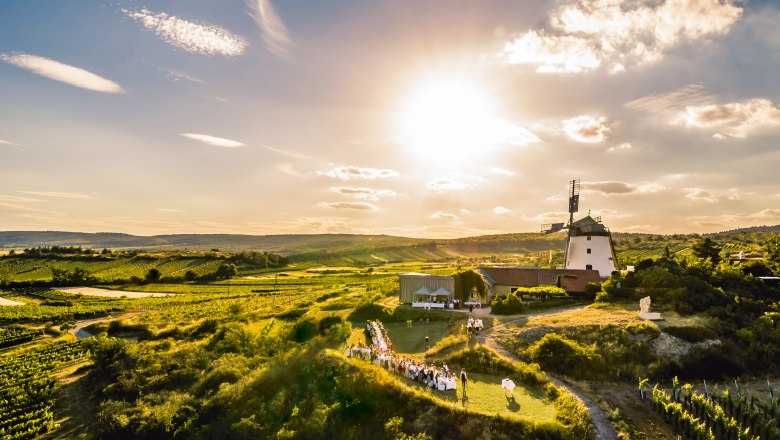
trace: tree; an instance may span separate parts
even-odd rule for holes
[[[197,279],[197,275],[194,271],[190,270],[189,270],[187,271],[186,271],[184,276],[184,280],[190,282],[188,281],[193,281]]]
[[[703,259],[710,258],[714,266],[717,265],[721,260],[720,254],[722,246],[712,240],[708,237],[706,237],[693,245],[692,250],[695,256]]]
[[[161,273],[158,269],[154,268],[151,268],[146,274],[144,280],[147,283],[152,283],[157,282],[159,281],[161,277]]]
[[[769,266],[773,268],[776,273],[780,273],[780,235],[777,235],[772,238],[768,240],[764,245],[764,249],[765,259]]]
[[[226,263],[219,266],[214,275],[218,279],[228,279],[234,277],[238,273],[237,266],[233,264]]]

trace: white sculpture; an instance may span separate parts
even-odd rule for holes
[[[640,309],[639,318],[646,320],[661,320],[661,314],[656,312],[657,313],[650,312],[651,300],[650,296],[646,296],[640,300]]]

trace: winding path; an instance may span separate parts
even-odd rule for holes
[[[587,408],[589,412],[594,431],[596,440],[615,440],[618,438],[617,433],[612,424],[597,403],[592,400],[581,391],[557,378],[547,374],[548,378],[557,386],[568,390],[582,401]],[[494,350],[501,355],[512,360],[519,362],[523,362],[520,358],[500,344],[493,336],[493,332],[497,329],[527,318],[532,317],[556,314],[584,308],[586,306],[573,306],[568,308],[547,310],[529,314],[519,315],[501,323],[489,328],[484,334],[477,335],[477,340]]]

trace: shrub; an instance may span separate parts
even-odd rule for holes
[[[664,329],[665,332],[671,335],[692,343],[702,342],[706,340],[717,339],[717,335],[711,330],[704,327],[682,326],[670,326]]]
[[[586,284],[585,289],[585,293],[588,295],[595,296],[600,292],[602,291],[602,287],[600,283],[598,283],[590,282]]]
[[[494,299],[491,305],[491,313],[506,315],[519,313],[523,311],[523,303],[519,296],[514,291],[505,297],[499,296]]]
[[[594,361],[597,356],[594,352],[593,348],[581,345],[575,341],[554,333],[548,333],[537,342],[528,348],[527,353],[531,360],[540,364],[544,369],[558,373],[574,375],[579,377],[582,373],[594,367]]]

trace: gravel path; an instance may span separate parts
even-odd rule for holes
[[[582,392],[571,385],[563,382],[563,381],[548,374],[548,378],[557,386],[564,388],[568,390],[582,401],[587,408],[589,412],[594,430],[596,440],[614,440],[618,438],[617,433],[614,427],[600,407],[591,399]],[[574,306],[561,309],[549,310],[526,314],[517,316],[486,330],[484,333],[477,336],[477,340],[482,343],[491,348],[501,355],[514,361],[523,362],[516,355],[501,345],[493,336],[493,332],[497,329],[530,317],[550,315],[580,309],[586,306]]]

